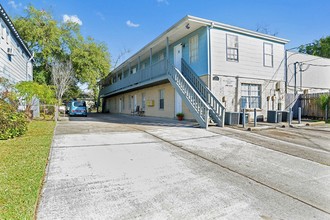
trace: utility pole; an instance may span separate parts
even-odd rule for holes
[[[302,69],[302,65],[304,64],[300,63],[299,64],[300,78],[300,92],[302,89],[302,71],[303,73]]]
[[[294,64],[294,93],[296,96],[297,92],[297,65],[300,63],[296,62]]]

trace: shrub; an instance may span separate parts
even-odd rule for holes
[[[319,96],[318,101],[319,106],[323,109],[321,110],[325,110],[327,105],[329,105],[330,102],[330,95],[328,94],[323,94]],[[329,108],[330,106],[328,106],[328,107]]]
[[[0,140],[5,140],[7,139],[16,137],[21,135],[25,133],[27,129],[27,121],[25,116],[23,113],[19,112],[12,106],[6,102],[2,100],[0,100]]]

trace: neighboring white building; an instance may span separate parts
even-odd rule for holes
[[[8,15],[0,3],[0,77],[4,77],[14,84],[21,81],[29,81],[33,80],[33,56],[25,44],[17,31],[14,26]]]
[[[287,93],[291,94],[295,94],[295,87],[297,94],[308,93],[317,93],[330,92],[330,59],[315,56],[293,52],[289,51],[287,55]],[[296,68],[296,74],[294,73]]]
[[[15,84],[22,81],[33,81],[33,55],[25,44],[17,31],[14,26],[9,16],[6,12],[0,3],[0,76],[8,79],[11,84]],[[32,108],[34,117],[39,117],[39,103],[38,99],[35,99],[35,103]],[[23,101],[19,107],[20,110],[25,110],[25,105]]]

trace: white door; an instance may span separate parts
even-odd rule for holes
[[[142,103],[141,110],[144,111],[145,111],[146,104],[146,100],[145,93],[142,93]]]
[[[174,66],[180,71],[181,71],[181,67],[182,51],[182,46],[183,45],[179,44],[174,47]],[[182,99],[178,92],[176,90],[175,92],[175,114],[182,112]]]
[[[136,110],[137,104],[137,97],[138,96],[134,95],[134,105],[133,103],[134,107],[134,112]]]
[[[122,99],[120,97],[119,102],[119,113],[123,112],[122,111]]]
[[[182,46],[183,45],[179,44],[175,46],[174,49],[174,66],[181,71],[181,67],[182,51]]]

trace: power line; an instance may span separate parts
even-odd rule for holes
[[[311,66],[324,67],[330,67],[330,65],[314,64],[308,64],[304,63],[307,65]]]

